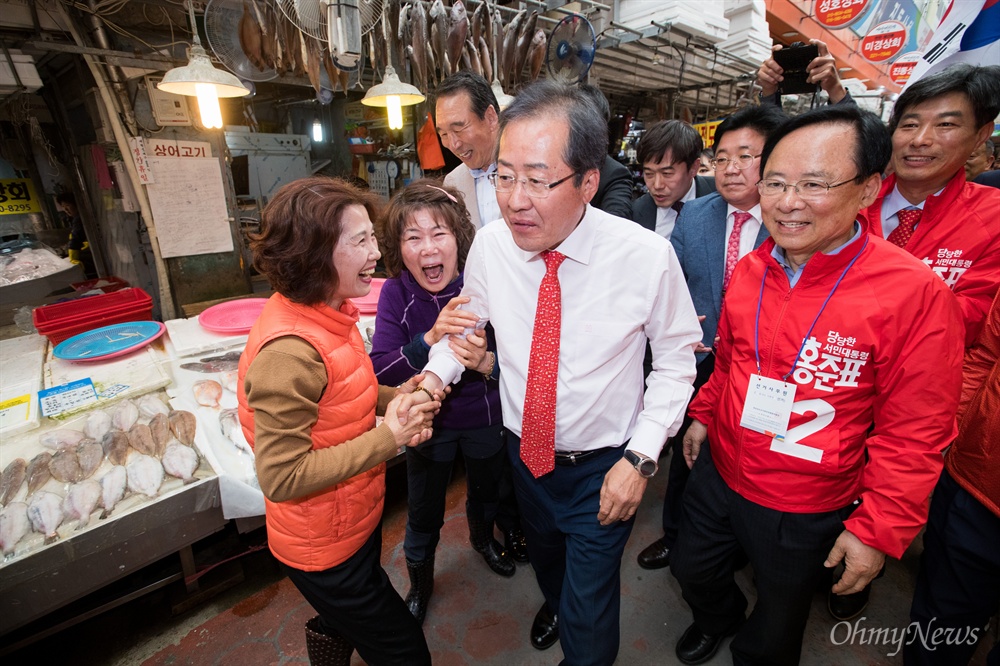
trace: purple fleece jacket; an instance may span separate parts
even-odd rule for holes
[[[379,299],[371,356],[379,384],[391,386],[398,385],[424,368],[428,360],[429,348],[423,338],[424,333],[431,329],[443,307],[462,291],[463,279],[461,275],[437,294],[431,294],[422,288],[405,268],[399,277],[389,279],[384,283]],[[444,402],[434,422],[435,428],[454,429],[480,428],[502,423],[497,367],[489,380],[480,373],[467,369]],[[488,349],[495,352],[496,346],[492,326],[487,326]]]

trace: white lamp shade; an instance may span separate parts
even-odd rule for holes
[[[387,66],[383,82],[370,88],[362,100],[363,105],[378,107],[386,107],[390,104],[389,96],[398,97],[400,106],[408,106],[418,104],[425,100],[425,96],[414,86],[401,82],[391,66]]]
[[[228,72],[215,68],[201,45],[195,44],[190,48],[190,60],[188,65],[172,69],[165,74],[161,81],[157,84],[157,88],[169,93],[190,96],[197,96],[197,84],[209,84],[215,87],[217,97],[239,97],[248,95],[250,91],[244,86],[236,76]]]

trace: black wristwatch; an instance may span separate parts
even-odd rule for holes
[[[637,472],[645,478],[650,478],[654,476],[658,470],[658,463],[653,459],[637,453],[631,450],[625,450],[624,459],[634,466]]]

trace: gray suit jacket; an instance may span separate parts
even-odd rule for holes
[[[675,225],[670,240],[674,247],[682,268],[697,314],[707,316],[702,323],[704,346],[713,347],[722,304],[722,286],[725,268],[727,203],[717,192],[707,196],[686,203]],[[755,249],[769,236],[767,229],[762,225],[754,244]],[[698,354],[699,363],[707,354]]]
[[[656,214],[657,208],[651,196],[647,193],[635,200],[632,205],[632,220],[650,230],[655,232],[656,222]],[[712,194],[716,191],[715,181],[714,177],[695,176],[696,199]]]
[[[470,214],[471,220],[477,229],[482,227],[483,223],[480,217],[474,179],[468,167],[464,164],[461,164],[444,177],[444,184],[456,188],[463,196],[464,202]]]

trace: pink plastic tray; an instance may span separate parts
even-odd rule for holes
[[[202,312],[198,319],[200,325],[207,330],[218,333],[231,334],[240,334],[249,332],[268,300],[263,298],[248,298],[224,302],[211,307]]]
[[[377,313],[377,308],[378,302],[382,288],[386,280],[385,278],[373,278],[369,294],[363,297],[350,299],[359,310],[361,314],[372,315]]]

